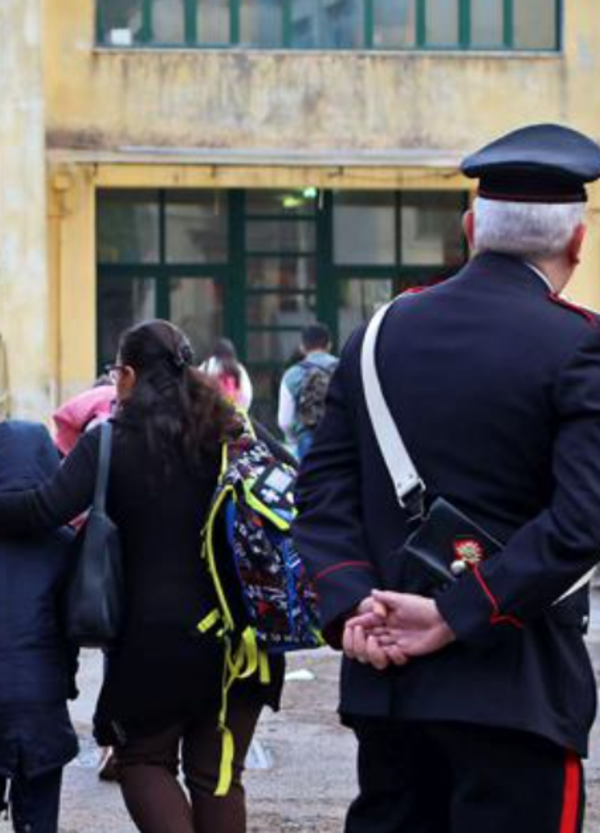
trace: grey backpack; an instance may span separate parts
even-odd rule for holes
[[[304,370],[297,396],[297,417],[299,422],[304,428],[312,430],[318,425],[325,412],[325,401],[329,385],[338,362],[330,364],[327,368],[307,360],[300,365]]]

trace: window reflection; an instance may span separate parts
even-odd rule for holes
[[[395,194],[388,192],[338,192],[334,198],[334,261],[338,264],[367,264],[382,265],[396,263],[395,198]]]
[[[459,0],[427,0],[426,7],[426,44],[437,46],[456,47],[459,43]]]
[[[340,282],[338,318],[338,325],[340,348],[357,327],[370,319],[375,312],[392,298],[393,285],[391,279],[369,279],[353,278]]]
[[[282,0],[241,0],[240,15],[240,40],[243,45],[252,47],[271,48],[281,47],[283,43],[282,35],[283,31]]]
[[[138,278],[102,276],[99,283],[98,306],[98,316],[99,328],[98,339],[99,367],[115,360],[120,336],[124,330],[147,319],[154,318],[156,314],[156,294],[154,278]]]
[[[478,0],[471,6],[471,44],[476,47],[501,47],[504,42],[504,0]]]
[[[438,192],[430,193],[422,192],[405,194],[402,199],[400,220],[401,236],[401,256],[403,265],[430,265],[445,264],[450,265],[460,262],[464,259],[464,247],[461,226],[463,203],[462,193],[451,192],[443,193]]]
[[[363,17],[360,3],[355,0],[292,0],[292,16],[291,45],[296,48],[343,49],[359,48],[364,45],[363,30]]]
[[[142,6],[143,0],[98,0],[101,2],[100,13],[101,28],[104,43],[116,46],[131,46],[140,41],[142,26]]]
[[[519,0],[513,4],[514,46],[519,49],[558,49],[556,0]]]
[[[416,42],[416,0],[373,0],[373,11],[374,21],[373,44],[375,48],[404,48],[414,46]]]
[[[183,44],[185,40],[185,0],[153,0],[151,7],[151,27],[154,41],[160,44]]]
[[[165,210],[166,260],[172,263],[217,263],[227,259],[228,225],[227,196],[223,191],[201,191],[182,192],[172,191],[168,192]]]
[[[192,343],[196,361],[199,363],[209,357],[216,341],[223,333],[223,295],[221,285],[209,278],[177,278],[169,280],[169,298],[170,320],[184,331]]]
[[[230,42],[230,0],[197,0],[198,4],[197,11],[197,27],[198,43],[205,45],[223,45]]]
[[[98,232],[98,258],[101,263],[150,263],[157,262],[159,258],[159,216],[158,195],[151,191],[104,191],[98,201],[97,234]]]

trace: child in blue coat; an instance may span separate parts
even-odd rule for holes
[[[77,753],[77,739],[67,710],[67,699],[74,694],[74,656],[61,632],[60,599],[68,568],[72,535],[68,530],[61,530],[33,538],[11,539],[0,537],[0,807],[10,808],[14,830],[18,833],[52,833],[57,832],[62,769]],[[0,493],[37,487],[60,467],[58,454],[45,427],[34,423],[10,421],[0,423]]]

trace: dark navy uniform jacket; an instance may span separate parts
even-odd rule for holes
[[[438,607],[458,637],[456,642],[438,653],[383,672],[344,659],[340,708],[346,719],[365,715],[412,720],[452,720],[530,731],[584,754],[596,706],[596,688],[582,633],[589,613],[586,589],[557,605],[552,604],[600,559],[600,329],[596,316],[557,299],[539,275],[523,262],[507,256],[482,253],[447,283],[399,299],[385,319],[378,342],[377,365],[386,399],[431,498],[444,496],[506,546],[482,565],[478,576],[471,572],[438,597]],[[406,519],[397,502],[366,412],[359,366],[363,330],[351,337],[330,387],[327,411],[297,484],[300,516],[295,528],[297,543],[317,586],[326,631],[375,588],[402,590],[402,562],[396,552],[408,534]]]
[[[2,797],[2,777],[20,774],[33,777],[63,766],[77,754],[77,740],[69,718],[66,701],[73,693],[74,656],[61,631],[60,598],[72,555],[72,534],[64,529],[39,536],[19,539],[0,537],[0,805]],[[59,469],[58,454],[45,427],[34,423],[11,421],[0,423],[0,493],[15,492],[38,486]]]

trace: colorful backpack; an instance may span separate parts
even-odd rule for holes
[[[292,467],[278,460],[264,442],[256,438],[248,424],[243,434],[234,441],[223,444],[221,471],[203,534],[202,556],[211,574],[219,605],[198,624],[198,630],[204,633],[215,628],[225,644],[226,668],[219,724],[223,737],[223,753],[220,777],[216,795],[226,795],[230,784],[233,739],[226,725],[228,692],[235,681],[256,674],[262,683],[270,683],[268,654],[320,647],[323,643],[320,633],[316,595],[291,537],[291,525],[295,515],[293,491],[296,473]]]
[[[325,413],[325,402],[328,389],[333,374],[338,362],[326,367],[305,360],[301,365],[304,371],[297,394],[297,419],[304,428],[312,430],[316,428]]]

